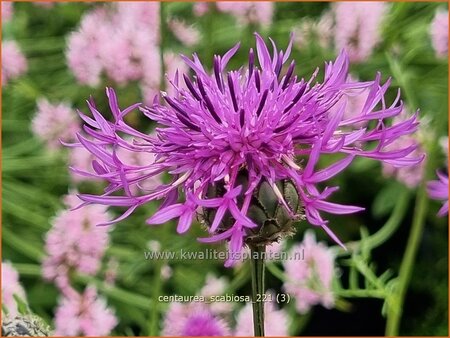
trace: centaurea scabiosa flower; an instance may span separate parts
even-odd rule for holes
[[[391,104],[387,103],[384,96],[390,85],[390,79],[383,84],[379,73],[372,82],[347,82],[349,62],[345,52],[341,52],[335,62],[326,62],[323,82],[316,82],[317,69],[308,81],[295,76],[295,61],[291,62],[284,76],[281,72],[288,59],[292,45],[292,38],[286,51],[278,51],[274,43],[272,57],[262,38],[256,33],[256,55],[259,62],[257,67],[254,52],[250,50],[248,67],[226,72],[226,65],[239,48],[239,44],[222,56],[215,56],[213,74],[208,73],[196,55],[183,58],[196,75],[192,78],[185,74],[174,78],[171,84],[178,90],[172,97],[163,92],[164,105],[156,97],[151,107],[139,107],[145,115],[159,124],[155,137],[134,129],[125,123],[124,116],[141,105],[137,103],[123,110],[119,108],[115,92],[108,87],[107,94],[114,121],[108,122],[97,109],[92,100],[87,103],[94,118],[80,114],[86,123],[84,130],[88,137],[78,133],[79,143],[71,146],[83,146],[96,157],[93,166],[95,174],[79,171],[80,174],[102,178],[110,183],[102,196],[83,194],[79,195],[86,205],[92,203],[129,208],[123,215],[108,224],[122,220],[131,214],[137,207],[158,199],[164,199],[158,211],[146,221],[150,224],[161,224],[175,218],[179,218],[177,230],[180,234],[188,231],[198,211],[202,214],[203,222],[211,236],[199,240],[206,243],[228,240],[231,254],[240,252],[245,243],[253,245],[268,244],[294,232],[292,223],[305,217],[310,224],[322,227],[335,241],[342,244],[329,228],[321,213],[348,214],[363,210],[359,207],[336,204],[327,200],[338,187],[327,187],[322,190],[318,185],[341,172],[358,156],[370,158],[399,167],[418,164],[423,157],[409,158],[408,155],[416,149],[416,145],[388,151],[387,146],[403,135],[413,133],[417,128],[417,113],[403,122],[392,124],[389,119],[401,113],[400,92]],[[367,89],[369,93],[361,110],[346,119],[346,102],[338,104],[339,110],[331,111],[347,90]],[[121,147],[138,152],[151,152],[156,154],[155,161],[142,166],[125,165],[116,155]],[[131,186],[141,186],[144,181],[166,170],[172,177],[172,182],[137,195],[131,193]],[[330,154],[340,154],[342,158],[328,167],[318,169],[319,159]],[[124,134],[135,137],[134,142],[126,142]],[[180,88],[179,81],[184,81],[187,89]],[[360,127],[361,123],[367,123],[368,127]],[[225,263],[231,266],[232,258]]]
[[[448,175],[443,172],[437,172],[438,180],[435,180],[428,182],[428,193],[431,198],[436,200],[440,200],[444,203],[437,215],[442,217],[448,214],[448,200],[449,194]]]

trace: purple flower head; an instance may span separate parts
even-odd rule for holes
[[[88,137],[78,133],[79,143],[95,156],[92,166],[95,174],[79,171],[80,174],[104,179],[110,183],[102,196],[81,194],[80,198],[87,204],[95,203],[129,208],[116,222],[124,219],[140,206],[154,200],[164,199],[158,211],[146,221],[150,224],[161,224],[175,218],[179,219],[177,229],[179,233],[187,232],[198,209],[214,211],[214,217],[208,226],[211,237],[199,239],[203,242],[229,241],[231,254],[240,252],[249,233],[260,227],[250,216],[253,194],[263,185],[289,218],[298,218],[298,212],[285,197],[279,183],[288,181],[295,186],[296,194],[309,224],[322,227],[334,240],[341,244],[329,228],[321,213],[348,214],[363,210],[359,207],[340,205],[326,200],[339,187],[327,187],[322,190],[317,186],[344,170],[356,156],[371,158],[400,167],[418,164],[423,157],[408,157],[416,148],[415,144],[389,151],[388,146],[402,135],[413,133],[418,127],[417,114],[399,123],[392,123],[391,118],[401,113],[403,105],[399,94],[390,105],[384,96],[390,85],[390,80],[383,84],[379,73],[373,81],[361,82],[347,81],[349,62],[346,54],[343,50],[334,62],[326,62],[323,82],[316,81],[317,69],[308,81],[295,75],[295,61],[291,62],[284,73],[283,66],[288,60],[292,44],[292,37],[286,51],[278,51],[273,41],[272,56],[262,38],[256,33],[256,53],[250,49],[248,67],[230,71],[225,67],[238,49],[239,43],[222,56],[215,56],[212,74],[206,71],[197,55],[182,58],[196,75],[177,74],[171,82],[176,91],[174,95],[162,94],[165,104],[155,98],[152,106],[140,108],[144,115],[160,124],[155,137],[129,127],[123,117],[141,104],[136,104],[123,110],[119,108],[114,90],[107,88],[107,94],[114,119],[111,123],[105,119],[92,101],[88,102],[93,118],[80,114],[86,123],[84,130]],[[155,161],[144,165],[127,165],[116,156],[120,147],[137,152],[150,152],[155,154]],[[131,186],[141,187],[145,181],[165,171],[173,177],[171,182],[140,194],[131,194]],[[367,89],[365,103],[358,113],[346,114],[346,103],[340,99],[348,92],[363,92]],[[317,169],[320,158],[331,154],[340,154],[342,158],[328,167]],[[135,137],[133,142],[127,141],[126,136]],[[226,218],[228,226],[222,226]]]
[[[162,332],[162,336],[227,336],[230,334],[230,330],[226,321],[219,316],[213,314],[207,305],[200,303],[193,302],[191,303],[181,303],[175,302],[170,304],[165,316]]]
[[[435,180],[428,182],[428,193],[431,198],[436,200],[440,200],[444,202],[443,206],[442,206],[437,215],[442,217],[448,214],[448,203],[449,191],[448,178],[448,174],[443,173],[441,172],[437,172],[438,180]]]

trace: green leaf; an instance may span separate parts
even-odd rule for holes
[[[15,294],[13,294],[14,299],[17,305],[18,312],[23,315],[30,313],[31,313],[29,308],[28,305],[25,300],[22,299],[19,295]]]
[[[380,192],[377,195],[373,203],[372,208],[372,213],[376,218],[380,218],[389,214],[393,210],[394,206],[398,203],[399,199],[406,187],[397,182],[392,182],[392,184],[388,184],[382,188]]]

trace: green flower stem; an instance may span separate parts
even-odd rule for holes
[[[417,253],[422,236],[425,223],[429,200],[427,193],[426,186],[428,179],[433,176],[434,168],[433,162],[434,160],[435,146],[431,141],[429,146],[424,148],[428,151],[425,166],[425,173],[423,177],[419,188],[417,194],[411,229],[407,243],[405,252],[401,263],[396,291],[392,296],[389,308],[387,314],[386,335],[391,336],[398,336],[404,300],[412,274]]]
[[[399,279],[396,292],[393,296],[393,301],[391,306],[388,311],[387,316],[386,335],[391,336],[396,336],[398,335],[404,300],[409,284],[413,269],[414,263],[417,253],[422,235],[425,222],[425,218],[428,205],[428,198],[426,190],[426,180],[423,180],[418,192],[411,230],[408,240],[405,253],[400,266]]]
[[[364,243],[364,248],[369,251],[381,245],[386,241],[393,235],[400,225],[407,211],[410,199],[410,190],[405,189],[400,196],[396,205],[390,217],[380,230],[377,231],[377,232],[361,241],[356,241],[348,243],[346,245],[347,250],[342,249],[339,245],[334,247],[338,250],[338,255],[341,256],[349,255],[361,248],[362,243]]]
[[[251,252],[252,297],[253,316],[254,330],[254,337],[264,337],[264,306],[263,297],[265,294],[264,278],[265,280],[264,271],[264,261],[265,245],[258,245],[254,246],[250,246]]]
[[[159,303],[157,300],[159,295],[161,295],[162,287],[161,274],[161,270],[165,261],[157,260],[155,264],[154,276],[152,286],[152,293],[153,305],[150,309],[149,315],[150,313],[149,326],[149,336],[158,336],[158,332],[159,316],[160,308]]]

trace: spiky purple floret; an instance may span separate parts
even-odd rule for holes
[[[157,199],[166,198],[160,208],[147,222],[151,224],[163,223],[173,218],[179,218],[178,232],[183,233],[189,229],[197,207],[217,208],[215,219],[210,229],[212,237],[201,239],[204,243],[229,239],[231,251],[240,251],[247,229],[256,226],[247,214],[253,192],[261,181],[267,181],[289,213],[293,214],[275,183],[283,179],[289,179],[296,184],[309,223],[321,227],[339,243],[320,213],[347,214],[357,212],[363,208],[332,203],[326,200],[338,187],[328,187],[321,191],[316,185],[331,178],[346,168],[356,156],[371,158],[400,167],[419,163],[423,159],[410,157],[416,146],[391,151],[387,146],[403,135],[413,133],[418,127],[417,114],[402,123],[390,124],[387,120],[401,113],[403,105],[399,93],[393,103],[387,106],[384,96],[390,84],[390,80],[383,84],[379,73],[372,82],[347,82],[349,61],[344,51],[340,53],[335,62],[326,63],[323,83],[314,82],[318,68],[309,81],[295,77],[295,64],[292,60],[284,76],[280,73],[290,54],[292,39],[286,51],[278,51],[272,39],[273,53],[272,58],[262,38],[256,33],[256,53],[260,67],[255,66],[255,53],[250,49],[248,69],[226,71],[226,65],[239,48],[239,43],[223,56],[215,56],[212,75],[205,70],[196,54],[192,59],[182,57],[195,74],[192,78],[183,73],[186,90],[178,85],[178,74],[172,82],[177,94],[171,97],[162,92],[166,104],[160,103],[157,97],[151,107],[141,107],[138,103],[124,110],[119,109],[115,92],[108,87],[107,93],[114,119],[113,123],[105,120],[92,102],[87,102],[94,118],[81,115],[86,124],[84,130],[88,136],[78,135],[79,142],[97,158],[93,164],[94,176],[110,182],[103,196],[79,195],[84,202],[129,207],[128,211],[117,220],[125,218],[139,206]],[[346,91],[367,88],[370,92],[360,113],[345,114],[352,118],[344,119],[345,103],[332,110]],[[137,107],[149,118],[160,125],[154,138],[132,128],[124,122],[124,116]],[[156,154],[156,162],[141,167],[122,164],[115,152],[121,147],[134,151],[152,152]],[[131,194],[129,186],[136,185],[164,171],[170,172],[174,180],[170,183],[136,197]],[[249,185],[244,193],[243,203],[238,205],[235,193],[243,188],[236,183],[239,170],[244,168],[248,174]],[[319,159],[326,154],[342,154],[343,158],[326,168],[315,169]],[[221,233],[216,232],[217,226],[227,209],[236,221],[231,228]],[[221,196],[206,198],[208,186],[221,183],[228,192]],[[134,137],[134,143],[127,142],[122,134]],[[179,201],[181,190],[186,197],[183,201]],[[111,195],[119,190],[124,192],[121,196]]]
[[[438,180],[429,181],[427,185],[428,194],[431,198],[437,200],[442,200],[443,204],[437,215],[442,217],[448,214],[448,205],[449,191],[448,178],[448,174],[442,173],[444,172],[437,172]]]

